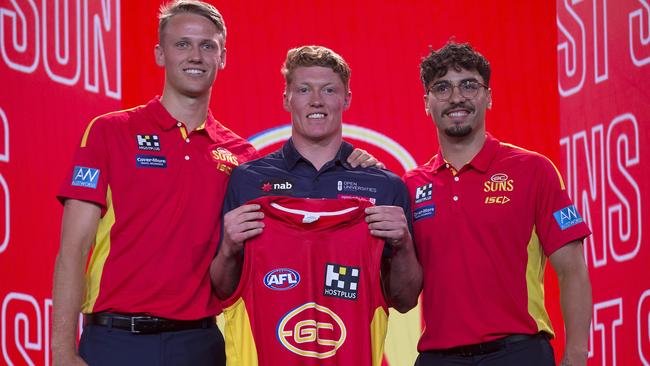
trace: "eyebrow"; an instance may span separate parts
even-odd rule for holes
[[[479,82],[477,78],[471,77],[473,78],[466,78],[459,81],[459,84],[465,82],[470,81]],[[444,83],[452,84],[451,81],[447,80],[438,80],[431,85],[438,85]]]

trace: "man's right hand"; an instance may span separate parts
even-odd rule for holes
[[[260,205],[256,204],[247,204],[239,207],[230,211],[224,215],[223,223],[224,227],[223,239],[219,251],[221,253],[227,257],[241,255],[244,247],[244,242],[249,239],[262,233],[265,224],[261,221],[264,217],[264,213],[260,212]]]
[[[65,355],[57,356],[55,352],[53,352],[53,366],[88,366],[86,362],[78,355],[76,353]]]

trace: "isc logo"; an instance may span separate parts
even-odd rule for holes
[[[346,338],[346,329],[345,325],[339,316],[327,307],[319,305],[313,302],[309,302],[300,306],[286,314],[279,322],[277,328],[277,338],[283,346],[292,352],[301,356],[322,359],[328,358],[335,355],[337,351],[343,344]]]
[[[264,282],[265,286],[273,290],[287,290],[297,286],[300,281],[300,276],[297,271],[287,268],[282,268],[273,270],[266,274],[264,278]]]

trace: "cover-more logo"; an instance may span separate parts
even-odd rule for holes
[[[71,185],[97,189],[98,178],[100,174],[100,169],[79,166],[75,166],[74,168],[72,181]]]
[[[328,358],[334,356],[339,348],[343,345],[346,339],[346,329],[345,325],[339,316],[331,310],[314,302],[308,302],[292,310],[283,316],[280,320],[277,327],[277,338],[282,345],[291,352],[301,356],[322,359]]]
[[[359,267],[352,267],[335,264],[327,263],[326,266],[325,276],[324,295],[351,300],[356,300],[357,296],[360,273]]]
[[[264,283],[267,288],[274,290],[287,290],[297,286],[300,281],[300,276],[298,272],[292,269],[286,268],[282,268],[278,269],[275,269],[267,273],[264,278]]]

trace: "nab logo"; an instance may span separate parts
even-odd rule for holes
[[[84,187],[96,189],[100,172],[99,169],[77,166],[74,167],[72,182],[71,185]]]
[[[264,283],[267,288],[274,290],[279,290],[281,291],[290,289],[298,285],[300,281],[300,276],[297,271],[287,268],[281,268],[270,271],[266,274],[264,278]]]
[[[263,192],[268,193],[288,193],[292,192],[293,186],[292,182],[288,180],[281,180],[276,179],[263,182],[260,188]]]
[[[575,225],[583,222],[582,218],[579,214],[575,206],[574,205],[570,205],[553,213],[553,215],[561,229],[564,230]]]
[[[418,204],[432,199],[432,183],[429,183],[429,184],[421,186],[416,188],[415,197],[415,203]]]
[[[283,347],[296,354],[305,357],[310,357],[320,359],[325,359],[334,356],[339,348],[342,346],[346,339],[346,329],[345,325],[339,316],[327,307],[319,305],[313,302],[308,302],[292,310],[282,317],[277,326],[277,338]]]

